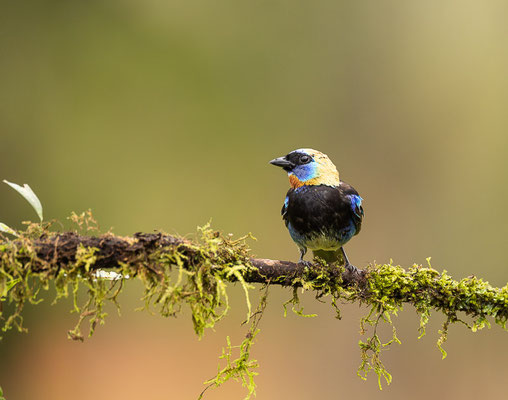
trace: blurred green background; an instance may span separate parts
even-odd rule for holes
[[[103,229],[124,235],[157,229],[186,235],[213,218],[213,227],[238,236],[250,232],[259,240],[251,242],[253,253],[261,257],[296,260],[299,255],[278,214],[288,186],[287,177],[267,162],[296,148],[311,147],[326,152],[337,165],[343,179],[354,185],[363,197],[366,215],[362,233],[346,246],[355,266],[391,260],[407,267],[431,256],[434,268],[448,270],[456,279],[474,274],[499,287],[506,284],[508,141],[508,4],[504,1],[216,1],[2,1],[0,7],[0,179],[30,184],[43,203],[46,219],[64,220],[72,212],[91,208]],[[25,309],[29,335],[10,332],[0,345],[0,384],[9,400],[112,399],[193,399],[203,390],[202,382],[214,375],[226,334],[239,344],[246,329],[239,325],[246,312],[241,290],[235,288],[232,314],[200,342],[193,334],[189,314],[167,320],[134,311],[142,290],[133,282],[122,298],[122,318],[114,313],[85,344],[70,342],[65,336],[78,317],[68,314],[70,302],[50,307],[51,295],[43,304]],[[319,313],[318,318],[282,317],[281,303],[292,295],[289,289],[274,288],[252,356],[259,362],[258,399],[362,398],[499,398],[506,394],[508,335],[497,327],[474,334],[462,326],[452,326],[446,346],[449,356],[443,361],[435,344],[442,317],[434,314],[425,338],[417,340],[418,317],[410,306],[395,320],[403,344],[385,351],[384,360],[395,381],[380,392],[374,375],[365,383],[357,377],[359,320],[366,310],[354,305],[343,305],[343,320],[335,320],[330,306],[304,295],[305,311]],[[17,228],[22,220],[37,218],[26,202],[7,185],[0,185],[0,221]],[[207,393],[205,399],[240,399],[245,393],[239,384],[231,383]]]

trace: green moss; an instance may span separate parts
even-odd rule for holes
[[[269,286],[266,286],[258,305],[256,312],[243,323],[247,323],[250,319],[251,323],[247,333],[240,346],[232,346],[229,336],[226,338],[227,342],[227,346],[222,351],[220,359],[225,361],[224,367],[219,363],[217,374],[214,378],[204,382],[207,386],[200,395],[198,400],[202,399],[206,391],[213,386],[218,387],[230,379],[233,379],[241,382],[248,392],[245,400],[249,399],[255,394],[256,385],[254,381],[254,377],[259,374],[255,371],[258,366],[257,361],[250,359],[250,351],[256,336],[259,332],[258,326],[260,322],[267,304],[268,290]],[[237,359],[233,359],[235,353],[238,353]]]
[[[479,278],[469,277],[456,282],[444,271],[440,273],[432,268],[428,259],[428,267],[414,265],[408,270],[391,264],[373,265],[367,268],[366,287],[354,286],[347,286],[331,272],[330,267],[323,265],[316,275],[316,269],[308,270],[302,276],[295,279],[293,283],[315,292],[317,298],[331,296],[331,305],[336,309],[337,319],[341,318],[338,304],[346,302],[359,302],[367,306],[369,310],[368,314],[361,319],[360,334],[365,335],[370,331],[370,336],[365,340],[360,340],[361,363],[357,374],[364,380],[371,370],[377,375],[380,389],[382,389],[382,378],[389,384],[392,378],[381,361],[380,355],[383,349],[394,343],[401,343],[396,334],[396,330],[392,323],[392,317],[402,310],[405,302],[413,305],[420,316],[419,338],[423,337],[432,310],[439,311],[447,317],[440,330],[437,346],[445,359],[446,353],[442,346],[447,339],[449,324],[460,322],[474,332],[490,325],[488,317],[492,317],[496,323],[506,330],[506,324],[508,317],[508,285],[500,289],[494,288]],[[376,329],[380,323],[392,324],[392,336],[383,343]],[[297,288],[293,288],[293,297],[283,305],[286,313],[286,304],[292,304],[294,313],[305,316],[299,305]],[[473,320],[469,325],[458,316],[463,313]]]
[[[231,281],[239,283],[243,288],[248,309],[246,323],[250,324],[245,338],[239,346],[233,346],[229,339],[220,357],[222,361],[215,378],[207,382],[208,387],[217,386],[232,378],[240,381],[247,389],[247,399],[255,393],[256,361],[250,358],[251,351],[267,301],[266,288],[256,309],[253,313],[249,294],[256,288],[246,280],[252,267],[249,260],[248,236],[237,239],[215,233],[208,224],[200,228],[196,241],[180,240],[177,245],[155,247],[148,252],[137,253],[115,268],[121,279],[109,280],[97,278],[93,266],[102,260],[98,248],[80,245],[73,260],[61,266],[53,260],[40,258],[34,248],[34,238],[56,238],[49,224],[29,224],[15,241],[0,236],[0,325],[3,331],[13,328],[24,331],[22,312],[25,302],[36,304],[43,299],[41,293],[53,285],[56,290],[55,302],[63,298],[73,297],[73,312],[78,313],[77,324],[69,333],[69,337],[76,340],[84,340],[83,325],[88,322],[88,336],[92,335],[97,326],[105,323],[106,316],[105,307],[109,302],[119,308],[118,297],[127,281],[138,278],[143,284],[142,308],[165,317],[178,315],[185,306],[190,310],[195,331],[198,337],[226,316],[229,309],[228,287]],[[377,330],[380,323],[392,324],[392,316],[397,314],[406,302],[413,305],[420,316],[419,333],[423,336],[432,311],[439,311],[447,317],[439,333],[438,346],[445,357],[443,346],[451,323],[461,322],[474,332],[489,325],[489,318],[505,329],[508,316],[508,286],[498,289],[475,277],[455,281],[445,271],[441,273],[431,268],[415,265],[407,270],[393,264],[373,265],[368,267],[364,285],[347,285],[337,272],[337,266],[329,266],[317,259],[317,265],[294,277],[281,277],[279,282],[286,282],[289,278],[292,285],[292,297],[283,306],[290,305],[296,314],[307,317],[299,303],[298,289],[313,291],[320,300],[329,298],[337,318],[341,318],[339,303],[359,302],[367,307],[368,313],[361,321],[361,334],[369,336],[359,342],[361,358],[358,374],[364,379],[371,370],[377,375],[380,387],[382,379],[390,384],[391,378],[380,358],[383,348],[399,342],[394,327],[392,336],[383,342]],[[97,231],[97,225],[89,212],[70,217],[83,232]],[[462,314],[469,316],[472,322],[468,324],[461,319]]]

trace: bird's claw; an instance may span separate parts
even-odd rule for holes
[[[309,267],[309,268],[313,265],[312,262],[301,259],[298,262],[298,264],[303,265],[305,267]]]
[[[345,269],[350,272],[354,274],[360,274],[361,272],[362,271],[350,263],[348,263],[345,265]]]

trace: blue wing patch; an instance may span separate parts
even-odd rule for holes
[[[362,206],[362,202],[363,198],[358,195],[349,195],[350,201],[351,201],[351,205],[353,212],[358,218],[362,219],[364,215],[364,212]]]
[[[285,216],[285,215],[287,211],[289,201],[289,197],[287,196],[286,196],[281,212],[281,214],[284,218]]]

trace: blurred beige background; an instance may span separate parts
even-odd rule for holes
[[[278,214],[288,186],[287,177],[267,162],[296,148],[311,147],[324,151],[336,162],[342,178],[355,186],[364,198],[366,215],[362,233],[347,246],[351,261],[359,267],[371,262],[422,263],[431,255],[434,268],[448,270],[456,279],[474,274],[499,287],[507,283],[506,254],[508,230],[508,112],[508,4],[504,1],[231,1],[63,1],[25,2],[4,0],[0,4],[0,179],[30,184],[43,202],[46,218],[64,220],[72,212],[91,208],[103,228],[122,234],[159,229],[187,235],[213,217],[213,227],[238,236],[250,232],[259,239],[251,243],[254,255],[296,260],[299,255]],[[122,297],[123,313],[119,318],[112,309],[106,325],[82,345],[65,338],[77,317],[68,313],[70,302],[50,307],[51,299],[25,310],[29,334],[8,333],[0,345],[0,384],[9,400],[193,399],[203,390],[202,381],[213,376],[226,335],[239,344],[246,329],[239,326],[246,311],[241,291],[235,287],[233,312],[200,342],[193,333],[189,313],[168,320],[131,310],[139,305],[140,287],[132,282]],[[453,325],[446,346],[449,356],[443,361],[435,344],[442,317],[434,314],[426,337],[417,341],[418,319],[410,306],[395,320],[403,344],[385,351],[384,361],[395,380],[380,393],[375,375],[365,382],[357,378],[359,319],[367,310],[344,304],[342,321],[335,320],[330,306],[304,296],[305,311],[320,314],[315,320],[283,315],[281,303],[290,297],[290,290],[274,287],[252,356],[259,361],[258,399],[413,398],[501,398],[506,395],[508,334],[496,326],[475,334]],[[20,228],[20,221],[37,217],[21,197],[6,185],[0,185],[0,221]],[[231,383],[207,393],[206,399],[242,399],[245,392],[239,384]]]

